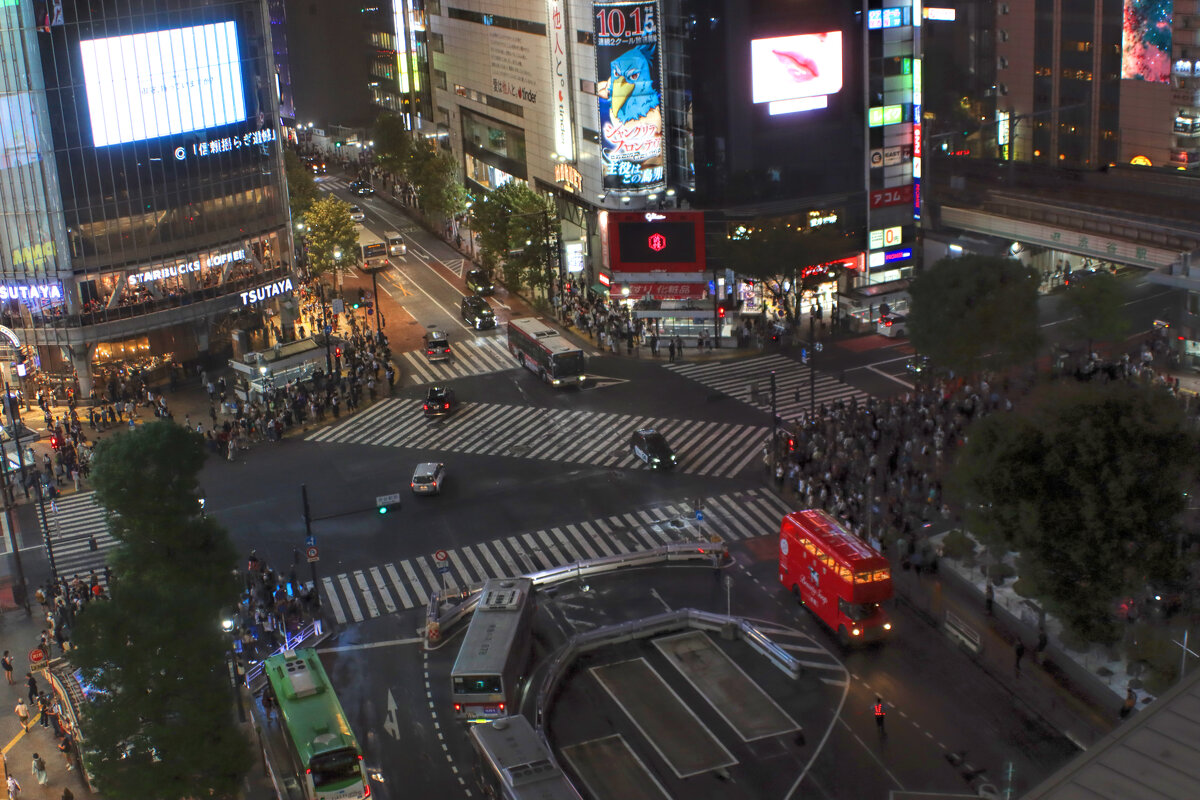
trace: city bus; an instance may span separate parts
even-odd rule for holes
[[[782,519],[779,543],[779,576],[781,584],[838,636],[843,645],[881,640],[890,633],[892,626],[883,604],[893,596],[890,564],[886,557],[844,528],[827,512],[820,510],[804,510],[788,514]]]
[[[536,374],[545,382],[557,387],[582,384],[586,378],[585,371],[585,359],[583,351],[564,338],[557,330],[534,318],[517,318],[509,321],[507,329],[508,348],[521,364]]]
[[[515,711],[519,703],[519,691],[532,651],[532,619],[534,611],[533,585],[531,579],[492,579],[485,583],[451,673],[451,694],[455,718],[469,723],[482,722],[506,716]]]
[[[362,253],[362,268],[367,271],[371,269],[388,265],[388,248],[383,239],[363,226],[359,233],[359,242]]]
[[[526,718],[518,715],[499,719],[471,727],[470,737],[482,764],[483,791],[500,800],[583,800],[564,773],[551,759],[542,741]]]
[[[371,795],[361,750],[321,662],[313,649],[287,650],[269,657],[263,662],[264,672],[278,707],[294,770],[301,780],[305,800],[363,800]]]

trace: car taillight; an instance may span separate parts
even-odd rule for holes
[[[428,403],[425,403],[423,406],[424,410],[428,410],[430,407]]]
[[[448,402],[444,404],[444,408],[447,409],[451,408],[450,407],[450,405]]]
[[[891,327],[893,323],[893,321],[892,320],[888,320],[884,322],[884,326],[887,327]]]
[[[433,355],[435,351],[433,350],[427,350],[427,355]]]

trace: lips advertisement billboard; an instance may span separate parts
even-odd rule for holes
[[[607,189],[634,191],[651,191],[664,186],[663,115],[658,3],[618,1],[593,3],[594,38],[597,63],[597,89],[601,134],[603,186]]]

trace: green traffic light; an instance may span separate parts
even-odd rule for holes
[[[388,507],[386,506],[380,506],[378,509],[378,513],[381,515],[385,515],[388,511]]]

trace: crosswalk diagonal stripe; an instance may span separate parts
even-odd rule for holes
[[[599,557],[599,552],[593,547],[588,535],[583,532],[575,524],[569,524],[565,526],[565,530],[575,544],[577,552],[582,552],[584,558],[589,559],[594,559]]]
[[[549,533],[559,542],[560,548],[567,556],[570,561],[577,562],[586,559],[574,546],[574,542],[558,527],[550,529]]]
[[[361,570],[354,573],[354,578],[367,609],[368,615],[372,618],[379,617],[379,610],[374,598],[370,590],[366,577]]]
[[[536,559],[541,562],[541,569],[547,569],[556,566],[544,552],[539,542],[529,533],[525,533],[518,537],[518,540],[524,540],[527,554],[532,559]]]
[[[457,588],[454,583],[452,573],[448,573],[439,574],[433,570],[427,562],[424,556],[413,559],[426,579],[431,590],[435,592],[440,591],[448,585],[452,588]]]
[[[538,564],[534,559],[533,555],[527,552],[526,546],[516,537],[509,537],[505,540],[510,551],[521,567],[520,573],[535,571],[545,568],[545,565]]]
[[[479,577],[481,582],[493,577],[500,577],[500,574],[490,574],[484,567],[475,554],[473,548],[469,547],[462,547],[462,553],[465,558],[470,564],[472,568]]]
[[[328,577],[322,579],[322,585],[325,590],[326,598],[326,605],[332,610],[335,620],[338,624],[345,624],[347,619],[337,594],[333,580]]]
[[[388,614],[395,613],[397,609],[385,582],[381,571],[376,567],[372,567],[369,571],[376,586],[378,592]]]
[[[490,543],[492,549],[494,549],[498,558],[502,561],[507,568],[507,575],[513,577],[520,575],[523,571],[514,557],[510,555],[503,542],[499,540],[495,540]]]
[[[487,565],[485,569],[489,577],[514,577],[514,575],[501,566],[497,560],[492,554],[485,543],[479,543],[471,547],[469,551],[477,551]]]
[[[582,531],[586,541],[595,546],[600,555],[605,556],[612,556],[617,552],[607,539],[594,530],[589,522],[580,522],[579,527]]]
[[[344,574],[338,575],[338,582],[345,598],[350,615],[356,623],[364,619],[348,575]]]
[[[389,563],[384,566],[392,586],[395,590],[399,598],[401,605],[404,609],[409,609],[414,607],[414,603],[406,588],[404,582],[393,564]]]
[[[422,606],[426,605],[429,600],[429,595],[425,589],[410,559],[401,562],[401,566],[417,598]]]
[[[462,578],[461,586],[470,586],[476,582],[466,567],[458,552],[452,549],[447,551],[450,562]]]
[[[539,530],[537,534],[550,554],[554,561],[554,565],[558,566],[569,563],[575,560],[574,558],[567,556],[559,546],[557,541],[545,530]]]

